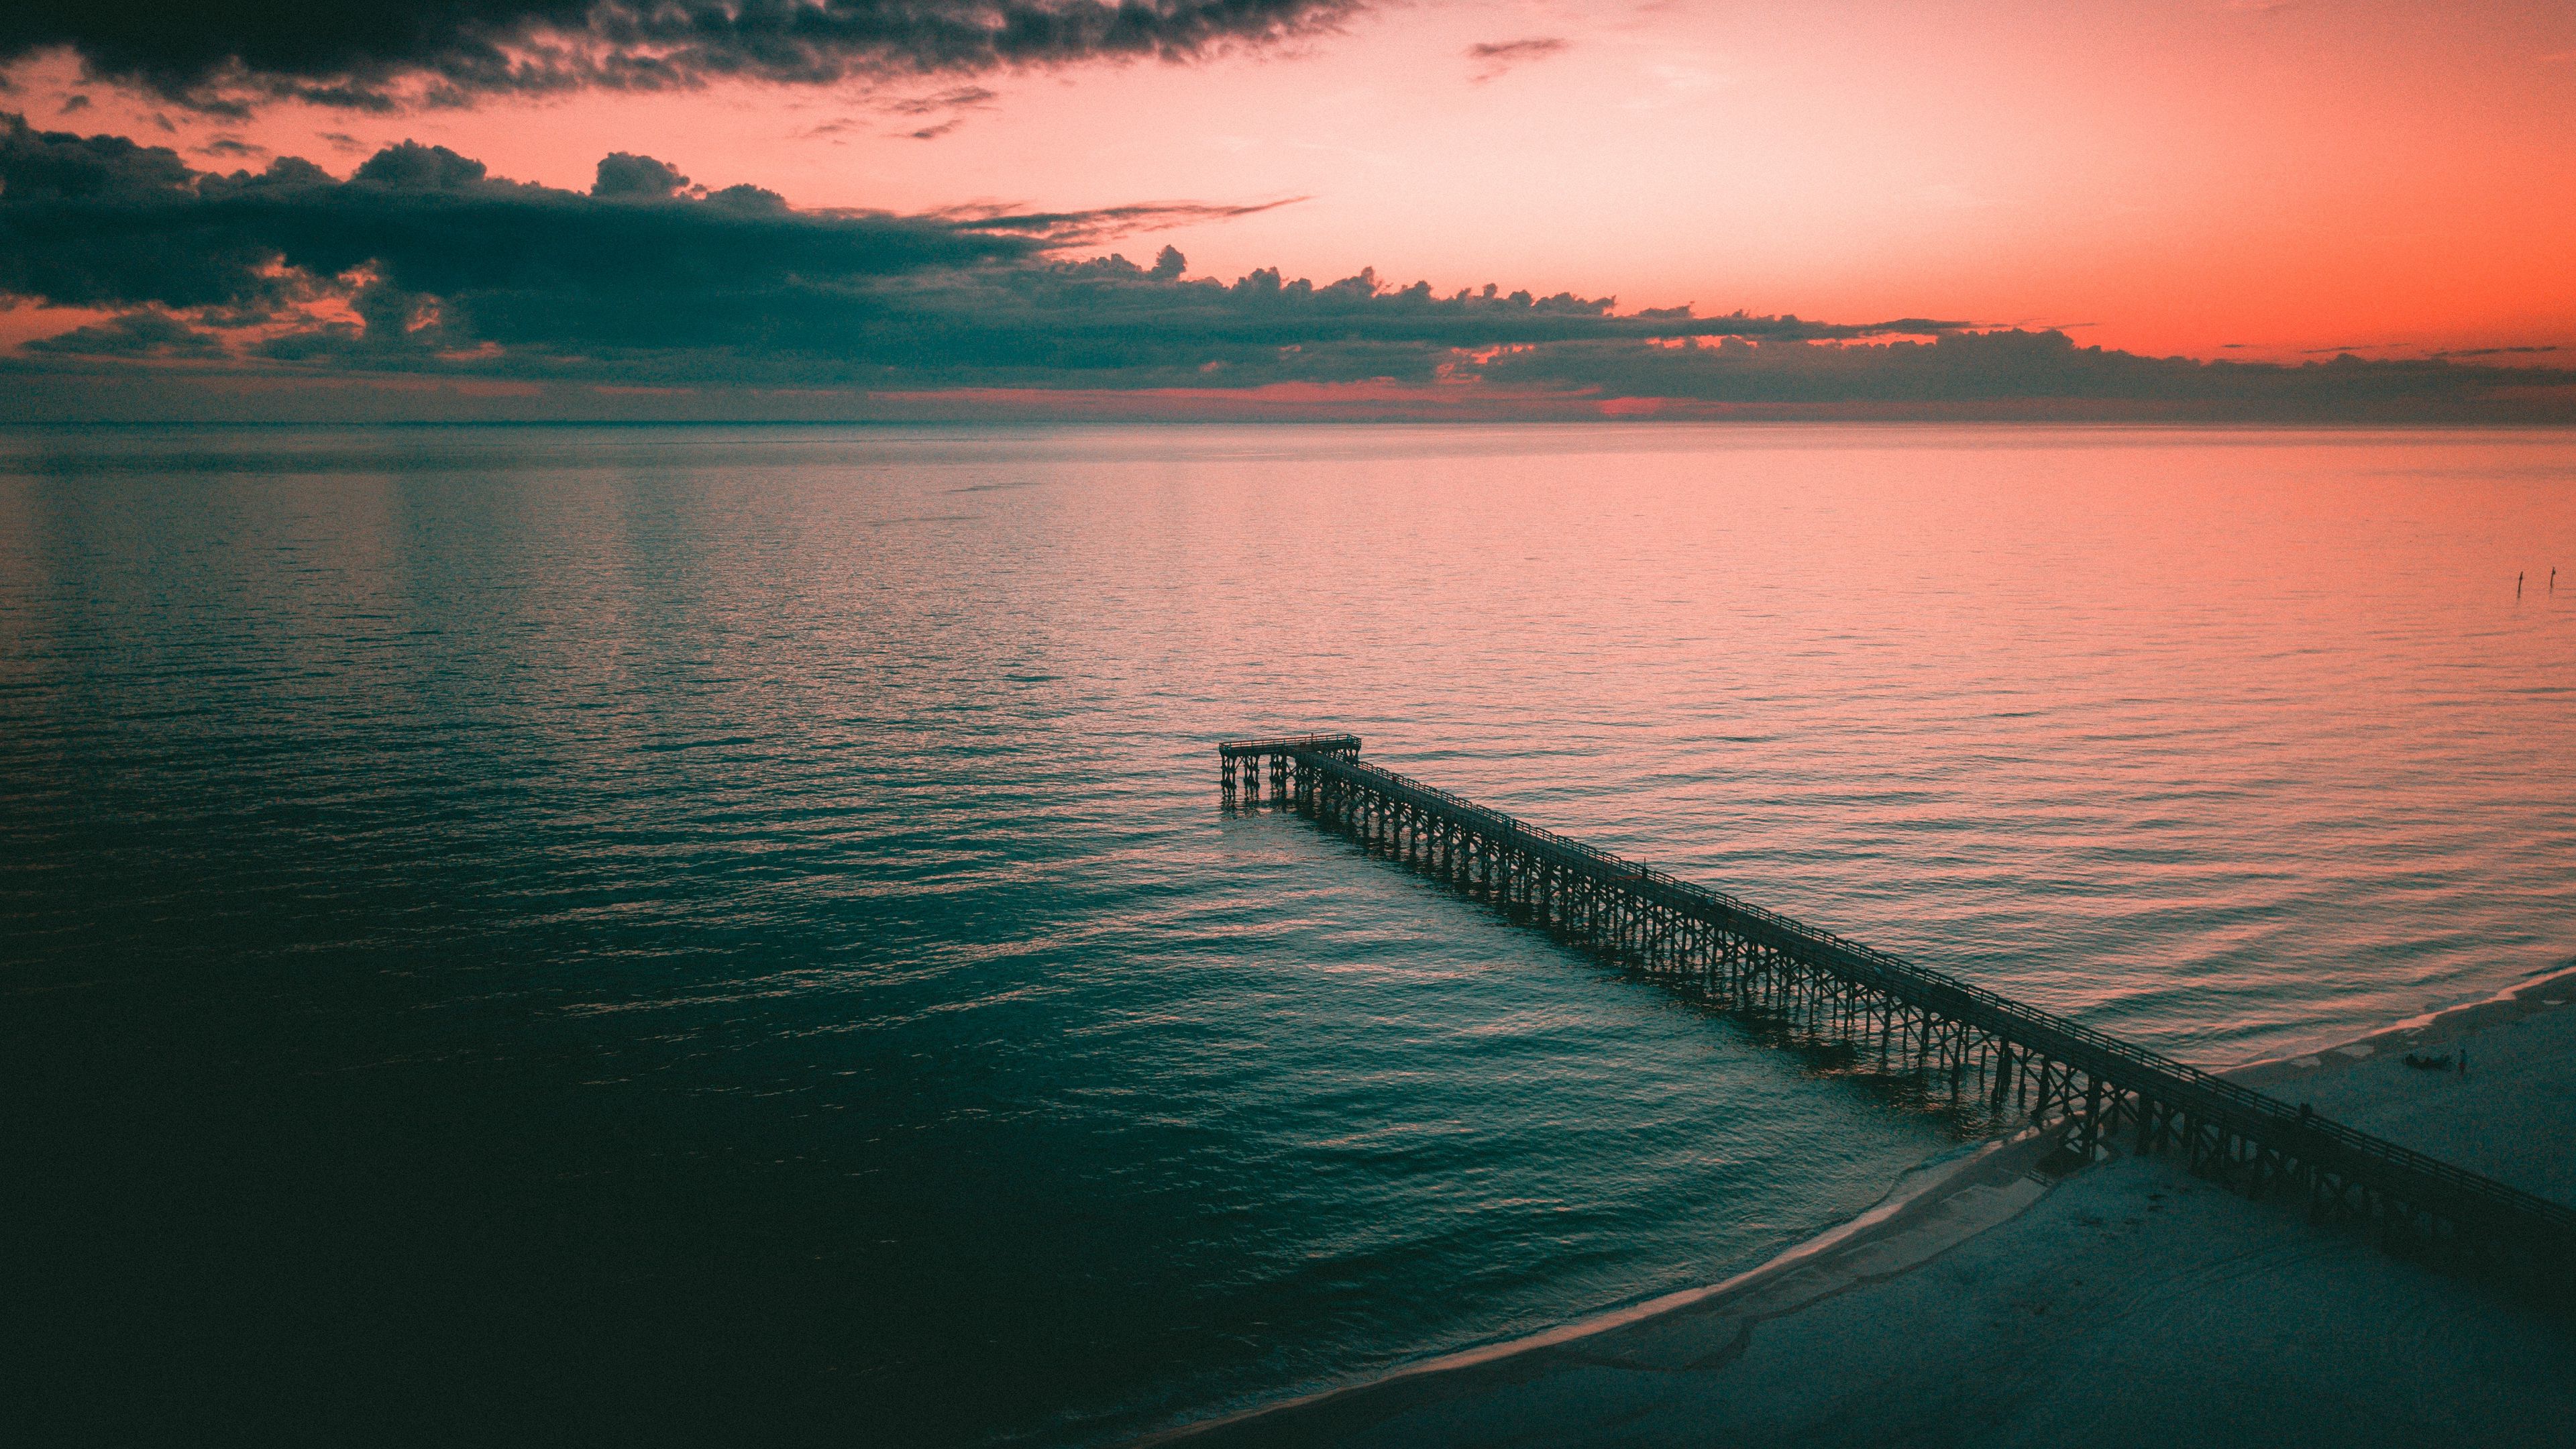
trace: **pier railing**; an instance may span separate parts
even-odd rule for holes
[[[1306,734],[1300,735],[1232,741],[1220,743],[1220,759],[1237,760],[1247,757],[1281,755],[1307,752],[1345,757],[1355,756],[1361,748],[1361,738],[1354,734]]]
[[[1819,1011],[1882,1044],[1900,1038],[1962,1080],[1970,1070],[1998,1101],[2027,1106],[2033,1119],[2066,1118],[2087,1153],[2129,1121],[2143,1150],[2179,1145],[2197,1167],[2261,1193],[2287,1185],[2303,1189],[2319,1216],[2366,1216],[2395,1238],[2535,1258],[2554,1273],[2576,1276],[2576,1209],[2374,1136],[2069,1019],[1524,821],[1359,758],[1358,735],[1315,734],[1221,744],[1228,793],[1269,761],[1273,799],[1414,858],[1436,873],[1621,959],[1720,994]]]

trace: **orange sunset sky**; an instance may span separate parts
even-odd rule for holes
[[[798,205],[923,210],[987,201],[1066,209],[1144,200],[1301,201],[1262,215],[1170,232],[1197,271],[1231,277],[1261,265],[1328,280],[1371,266],[1388,278],[1616,295],[1622,304],[1850,317],[1933,315],[2080,330],[2080,340],[2151,352],[2439,349],[2576,342],[2576,7],[2502,0],[2443,5],[2377,0],[2121,0],[2075,4],[1415,4],[1360,12],[1329,34],[1195,64],[1138,63],[806,88],[759,82],[644,95],[586,93],[381,116],[288,104],[242,124],[84,86],[61,56],[24,61],[15,75],[31,123],[170,139],[197,148],[224,137],[334,165],[406,136],[448,145],[511,177],[582,186],[605,151],[646,151],[707,182],[756,181]],[[1518,62],[1475,60],[1472,46],[1557,40]],[[914,105],[973,88],[963,107]]]
[[[1182,250],[1189,276],[1233,279],[1262,266],[1322,282],[1374,268],[1378,281],[1615,297],[1618,311],[1680,306],[1857,323],[1904,317],[2065,333],[2079,345],[2205,359],[2469,357],[2559,368],[2576,356],[2576,7],[2529,0],[2173,0],[1574,4],[1424,2],[1354,6],[1286,35],[1220,39],[1179,60],[1107,55],[1037,65],[863,66],[820,83],[707,76],[649,91],[589,85],[423,98],[375,111],[278,99],[226,113],[191,108],[60,45],[20,43],[4,108],[44,131],[128,136],[217,173],[302,155],[342,177],[381,147],[406,139],[451,148],[500,176],[582,191],[607,152],[649,154],[709,188],[751,182],[799,208],[941,215],[978,207],[1045,212],[1176,202],[1270,209],[1091,239],[1061,256]],[[37,296],[0,318],[13,344],[102,314]]]

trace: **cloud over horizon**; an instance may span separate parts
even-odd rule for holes
[[[802,209],[753,184],[701,185],[655,157],[623,151],[604,156],[586,193],[503,179],[455,151],[408,141],[376,152],[343,179],[302,158],[280,157],[259,171],[198,171],[174,151],[113,136],[40,131],[0,114],[0,292],[15,304],[82,310],[79,324],[24,344],[8,366],[22,376],[234,377],[281,385],[382,377],[611,388],[844,390],[857,394],[1177,394],[1242,400],[1283,389],[1367,388],[1428,416],[1458,403],[1542,415],[1594,410],[1850,409],[1870,413],[2004,407],[2140,416],[2297,417],[2576,416],[2576,369],[2455,362],[2207,363],[2078,347],[2061,333],[1981,332],[1960,319],[1897,318],[1853,324],[1664,308],[1621,313],[1610,298],[1385,285],[1370,271],[1322,285],[1261,268],[1230,282],[1189,275],[1181,253],[1165,247],[1151,265],[1074,252],[1161,227],[1261,210],[1185,203],[1046,213],[1002,210],[924,214]]]
[[[460,104],[482,95],[603,88],[651,91],[734,78],[793,84],[828,84],[859,77],[954,73],[1140,59],[1186,60],[1323,33],[1360,7],[1363,0],[389,0],[361,5],[304,5],[281,0],[65,0],[0,8],[0,64],[62,49],[77,56],[85,79],[127,85],[175,104],[239,115],[262,101],[284,99],[369,110],[393,110],[407,103]]]
[[[1480,84],[1496,79],[1519,65],[1548,58],[1564,52],[1570,45],[1565,39],[1554,37],[1535,37],[1502,42],[1480,42],[1469,46],[1465,54],[1471,63],[1470,81]]]

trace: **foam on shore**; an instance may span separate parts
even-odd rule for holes
[[[1679,1406],[1764,1405],[1785,1439],[1836,1435],[1811,1412],[1735,1368],[1765,1324],[1767,1334],[1832,1343],[1867,1338],[1885,1355],[1987,1342],[1954,1321],[1956,1305],[2012,1309],[1984,1334],[2011,1334],[2024,1298],[2060,1284],[2083,1287],[2065,1246],[2115,1217],[2143,1234],[2169,1237],[2167,1277],[2234,1316],[2223,1332],[2277,1344],[2266,1315],[2301,1315],[2300,1294],[2417,1318],[2470,1302],[2575,1364],[2576,1337],[2551,1324],[2534,1329],[2464,1286],[2383,1257],[2349,1234],[2333,1234],[2192,1179],[2161,1158],[2130,1159],[2079,1176],[2041,1213],[2057,1182],[2037,1169],[2058,1148],[2058,1132],[2028,1130],[1919,1167],[1870,1210],[1746,1272],[1521,1339],[1437,1358],[1376,1379],[1155,1436],[1209,1445],[1334,1443],[1487,1444],[1536,1435],[1551,1442],[1663,1443],[1644,1423]],[[2576,1075],[2576,1014],[2550,1010],[2576,998],[2576,965],[2473,1002],[2414,1017],[2348,1042],[2245,1064],[2223,1074],[2270,1091],[2297,1088],[2331,1116],[2546,1194],[2575,1201]],[[2487,1374],[2541,1385],[2552,1412],[2576,1412],[2576,1370],[2499,1366],[2518,1341],[2449,1329],[2468,1356],[2445,1370],[2473,1387]],[[2393,1048],[2477,1041],[2481,1076],[2454,1080],[2403,1066]],[[1837,1409],[1880,1426],[1871,1433],[1945,1442],[1893,1400]],[[1948,1296],[1900,1281],[1974,1243],[1981,1266],[1951,1266]],[[2181,1339],[2130,1345],[2122,1353],[2189,1361],[2210,1346]],[[1615,1398],[1653,1406],[1589,1419],[1579,1405],[1617,1384]],[[1835,1371],[1907,1377],[1913,1368],[1865,1353]],[[2353,1362],[2312,1369],[2351,1376],[2358,1392],[2376,1381]],[[2409,1416],[2386,1409],[2357,1423],[2396,1424]],[[1887,1330],[1889,1316],[1922,1319],[1911,1332]],[[1765,1441],[1749,1424],[1730,1422],[1741,1442]],[[1875,1307],[1824,1307],[1850,1294]],[[1707,1421],[1671,1439],[1697,1443]],[[2143,1262],[2125,1266],[2147,1282],[2157,1275]],[[2178,1233],[2186,1201],[2196,1224]]]
[[[2567,1003],[2576,996],[2576,962],[2544,972],[2486,998],[2426,1012],[2353,1039],[2244,1063],[2219,1073],[2257,1087],[2325,1067],[2330,1055],[2358,1061],[2392,1047],[2428,1046],[2454,1040],[2477,1029],[2520,1018]]]
[[[1871,1209],[1747,1271],[1713,1285],[1683,1290],[1533,1336],[1443,1356],[1382,1377],[1158,1435],[1146,1444],[1185,1439],[1198,1443],[1322,1442],[1347,1429],[1479,1392],[1480,1387],[1528,1380],[1567,1364],[1614,1364],[1643,1369],[1703,1368],[1719,1361],[1758,1323],[1872,1281],[1900,1274],[2020,1212],[2047,1189],[2033,1169],[2059,1147],[2060,1129],[2029,1129],[1916,1168]]]

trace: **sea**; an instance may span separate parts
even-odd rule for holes
[[[2218,1067],[2336,1041],[2566,965],[2576,951],[2576,432],[1646,424],[1537,426],[103,428],[0,431],[0,1286],[18,1342],[0,1427],[13,1442],[1115,1444],[1729,1277],[1866,1209],[1912,1168],[1968,1148],[1977,1126],[1561,944],[1294,815],[1221,798],[1216,743],[1237,735],[1350,730],[1375,762],[2195,1063]]]

